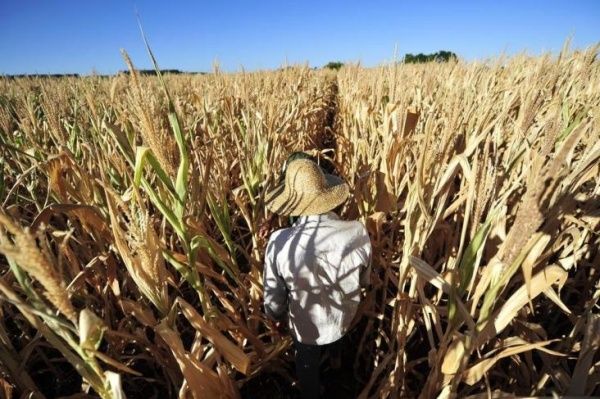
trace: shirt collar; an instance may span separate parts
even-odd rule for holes
[[[299,216],[294,225],[298,225],[307,223],[312,221],[321,222],[327,220],[339,220],[339,216],[335,213],[331,211],[330,211],[323,214],[313,215],[307,215]]]

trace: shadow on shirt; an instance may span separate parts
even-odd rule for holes
[[[370,244],[368,235],[359,222],[346,222],[338,219],[334,213],[324,214],[300,218],[292,227],[275,232],[273,239],[268,247],[266,256],[272,263],[272,276],[276,281],[265,280],[266,286],[275,284],[283,290],[280,298],[271,298],[265,295],[265,307],[273,304],[268,301],[280,301],[274,312],[276,317],[281,318],[289,307],[290,328],[298,341],[308,344],[325,344],[336,340],[345,334],[356,312],[360,300],[361,280],[365,286],[370,255]]]

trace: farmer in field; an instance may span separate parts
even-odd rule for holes
[[[265,309],[268,315],[276,320],[282,321],[286,319],[296,348],[296,370],[303,398],[318,398],[321,392],[319,377],[319,367],[322,350],[327,347],[339,347],[342,338],[347,333],[360,301],[361,287],[369,283],[371,248],[370,239],[364,226],[359,221],[342,221],[333,210],[343,204],[349,195],[348,185],[339,177],[323,173],[318,164],[295,154],[287,164],[284,181],[267,195],[267,206],[273,213],[298,217],[291,227],[278,230],[270,236],[266,250],[264,270],[264,289]]]

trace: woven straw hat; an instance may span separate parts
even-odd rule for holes
[[[277,214],[293,216],[314,215],[326,213],[344,202],[349,194],[349,187],[342,179],[336,176],[323,173],[321,169],[315,162],[304,159],[298,159],[289,163],[285,176],[285,181],[266,195],[266,205],[268,209]]]

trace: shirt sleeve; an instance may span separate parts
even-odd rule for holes
[[[271,318],[279,320],[284,318],[288,305],[287,300],[288,295],[285,283],[278,271],[275,259],[275,249],[273,237],[272,235],[266,248],[265,261],[263,275],[264,297],[265,312]]]

